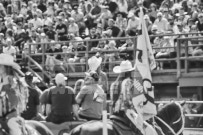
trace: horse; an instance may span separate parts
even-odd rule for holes
[[[182,135],[183,130],[184,126],[184,118],[182,108],[180,104],[175,102],[171,102],[171,103],[164,105],[162,109],[158,111],[156,116],[154,118],[154,123],[156,123],[151,126],[154,126],[158,135]],[[124,134],[133,135],[138,135],[143,134],[136,130],[134,129],[127,118],[123,118],[115,114],[115,115],[110,116],[110,118],[107,123],[107,125],[108,135],[120,135]],[[92,121],[88,122],[78,126],[71,131],[70,134],[71,135],[102,135],[103,127],[103,122],[101,121]],[[148,122],[144,122],[144,126],[149,126]]]

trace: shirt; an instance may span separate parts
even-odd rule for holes
[[[28,99],[27,108],[21,115],[24,119],[29,120],[35,117],[36,115],[37,117],[37,107],[39,104],[39,96],[40,96],[37,90],[33,88],[29,87],[28,86],[29,91],[29,95]]]
[[[136,28],[137,29],[139,25],[140,19],[136,17],[135,16],[135,20],[129,19],[128,23],[127,30],[129,30],[133,28]]]
[[[49,92],[48,99],[48,104],[51,104],[51,113],[62,115],[72,116],[72,114],[73,110],[72,105],[76,104],[75,98],[74,91],[71,87],[68,86],[64,87],[55,86],[51,87]]]
[[[162,20],[157,19],[155,20],[154,25],[158,26],[157,29],[158,27],[158,31],[163,32],[165,32],[167,30],[168,22],[165,18],[160,19]]]
[[[32,23],[34,27],[34,29],[36,29],[42,26],[43,24],[42,20],[39,18],[35,19],[30,20],[30,23]]]
[[[78,94],[76,98],[76,100],[79,99],[83,102],[81,102],[81,107],[79,111],[79,114],[83,116],[100,119],[102,115],[103,108],[103,104],[105,100],[105,95],[103,90],[98,84],[95,84],[91,85],[87,85],[83,86],[79,93]]]

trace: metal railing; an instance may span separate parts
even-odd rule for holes
[[[183,40],[188,40],[186,41],[193,40],[197,39],[201,42],[203,39],[203,38],[203,37],[192,37],[180,38],[180,36],[184,35],[189,36],[187,35],[197,34],[199,33],[187,33],[183,34],[173,34],[157,35],[149,36],[151,37],[170,36],[177,37],[177,46],[171,47],[165,47],[164,49],[167,48],[175,48],[173,49],[177,52],[177,56],[174,58],[164,58],[156,59],[157,62],[166,62],[175,61],[177,65],[176,67],[177,77],[178,78],[182,75],[181,61],[185,61],[185,66],[184,70],[186,74],[189,70],[188,69],[188,62],[192,60],[199,60],[203,58],[203,56],[188,56],[188,47],[203,46],[203,45],[194,45],[190,46],[187,42],[184,47],[185,49],[185,56],[183,57],[181,56],[180,51],[182,47],[183,46],[179,43]],[[67,44],[71,42],[82,42],[80,41],[66,41],[60,42],[62,41],[56,41],[58,42],[50,43],[51,42],[43,43],[33,43],[29,44],[29,54],[27,54],[31,57],[27,60],[29,60],[29,65],[28,65],[30,68],[30,63],[31,61],[37,65],[33,60],[29,59],[33,56],[37,56],[42,57],[42,64],[37,66],[42,72],[45,76],[48,76],[46,72],[47,71],[45,71],[41,69],[45,69],[45,56],[49,54],[60,55],[72,55],[76,54],[74,52],[68,53],[46,53],[46,50],[45,45],[56,44],[66,45]],[[125,40],[130,39],[133,41],[134,45],[133,48],[135,49],[128,50],[128,49],[124,52],[133,51],[133,57],[135,60],[136,53],[136,49],[137,45],[136,41],[137,37],[123,37],[121,38],[113,38],[99,39],[83,40],[83,43],[85,43],[86,49],[86,51],[76,52],[79,54],[83,54],[85,59],[85,63],[75,62],[77,63],[68,63],[68,65],[85,65],[85,68],[87,71],[88,67],[87,61],[89,57],[97,53],[99,51],[90,51],[89,49],[89,45],[91,42],[98,41],[117,40]],[[41,45],[42,51],[41,53],[31,54],[31,45]],[[104,54],[107,53],[122,53],[122,52],[118,50],[114,51],[108,50],[100,50],[99,52]],[[116,62],[111,62],[111,64],[119,64],[119,61],[114,61]],[[152,49],[163,49],[162,47],[155,47]],[[110,62],[105,62],[107,63],[103,63],[103,64],[107,64]],[[202,39],[202,40],[201,40],[198,39]]]

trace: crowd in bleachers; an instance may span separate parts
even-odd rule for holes
[[[146,1],[116,0],[53,0],[26,0],[14,2],[2,0],[0,4],[0,35],[1,41],[0,52],[6,53],[16,57],[16,54],[29,52],[29,43],[52,43],[45,45],[45,52],[50,53],[60,52],[73,54],[64,56],[54,55],[47,56],[46,64],[48,69],[52,70],[54,65],[62,63],[84,63],[86,55],[78,53],[87,49],[92,51],[109,50],[125,51],[128,47],[133,48],[135,42],[132,40],[109,40],[89,42],[90,43],[83,42],[84,39],[100,39],[120,37],[129,37],[139,35],[139,24],[140,20],[139,15],[140,11],[140,7],[143,7],[147,28],[150,35],[170,34],[176,34],[194,32],[201,32],[203,29],[203,21],[202,4],[200,0],[181,0],[177,1],[171,0],[155,1],[150,2]],[[168,37],[155,37],[151,38],[152,47],[160,47],[160,49],[154,49],[155,59],[174,57],[175,50],[172,48],[164,48],[167,47],[173,47],[177,45],[176,38],[185,36],[172,36]],[[112,62],[122,57],[115,53],[109,53],[104,55],[104,62]],[[203,54],[202,47],[189,47],[189,55],[198,56]],[[44,48],[40,45],[31,45],[31,53],[41,53]],[[187,44],[201,44],[201,42],[190,40]],[[68,43],[58,44],[57,41],[71,41]],[[181,50],[181,55],[184,55],[185,51],[183,47]],[[160,69],[164,68],[161,62],[159,65]],[[194,34],[188,36],[200,36],[200,34]],[[109,69],[112,69],[113,65],[109,65]],[[74,71],[74,67],[68,67]],[[66,70],[67,66],[65,66],[63,70]],[[181,44],[185,44],[184,40]]]

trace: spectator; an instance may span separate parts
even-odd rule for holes
[[[60,124],[67,121],[74,121],[74,115],[76,119],[79,119],[77,111],[78,110],[77,105],[75,100],[74,91],[71,87],[67,86],[66,87],[66,83],[67,77],[60,73],[55,76],[55,80],[56,86],[51,87],[49,91],[48,98],[48,105],[50,109],[50,114],[49,112],[47,119],[46,117],[46,121],[55,123],[56,124]]]
[[[154,23],[154,25],[160,26],[158,27],[158,31],[163,32],[165,32],[167,30],[167,26],[168,22],[167,19],[164,18],[162,13],[160,12],[157,13],[157,18]]]
[[[62,22],[62,17],[60,16],[58,16],[57,20],[58,18],[58,24],[56,26],[56,31],[58,38],[58,40],[62,41],[66,40],[67,29],[66,25]]]
[[[25,79],[24,77],[26,84],[27,82],[29,92],[29,96],[27,106],[26,112],[25,110],[21,115],[24,119],[29,120],[33,119],[34,118],[38,115],[39,111],[39,98],[42,92],[37,88],[36,87],[34,84],[34,75],[30,72],[26,72],[25,77]]]
[[[102,58],[98,56],[94,56],[88,59],[88,61],[89,71],[96,71],[99,76],[98,84],[102,87],[105,93],[109,94],[109,89],[108,78],[106,73],[102,71]]]
[[[97,73],[95,71],[91,71],[87,73],[86,72],[85,82],[84,82],[85,84],[80,91],[76,97],[76,99],[77,103],[81,105],[81,107],[79,110],[79,117],[83,119],[90,120],[100,120],[102,117],[102,112],[105,100],[105,96],[104,91],[98,84],[99,77]]]
[[[5,47],[3,47],[3,53],[8,54],[14,57],[14,60],[16,60],[16,53],[17,53],[16,49],[12,44],[12,40],[9,38],[7,38],[6,43],[7,46]]]
[[[33,25],[35,30],[40,27],[43,26],[43,22],[42,21],[37,15],[37,13],[33,13],[33,17],[34,17],[31,21],[30,19],[30,23]]]
[[[107,30],[111,30],[112,32],[111,36],[112,34],[112,37],[121,37],[122,32],[119,27],[116,26],[114,20],[113,19],[109,19],[108,22],[108,26]]]
[[[69,18],[69,22],[70,24],[68,30],[69,35],[70,34],[74,34],[75,36],[79,36],[79,28],[77,24],[75,22],[74,18]]]
[[[150,10],[148,14],[150,18],[150,19],[152,22],[153,24],[155,20],[156,20],[157,16],[157,7],[153,2],[150,6]]]
[[[139,20],[140,22],[139,18],[136,17],[133,12],[129,12],[128,17],[129,18],[127,27],[126,31],[127,35],[131,36],[135,36],[136,35],[139,24]]]

